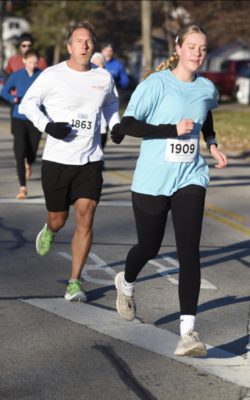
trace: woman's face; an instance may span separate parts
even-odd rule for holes
[[[181,46],[177,44],[176,47],[176,51],[179,57],[179,62],[183,68],[193,73],[197,71],[202,65],[205,59],[207,52],[207,36],[202,33],[192,33],[187,35],[183,42]]]
[[[37,56],[33,55],[30,56],[26,59],[24,59],[24,63],[25,67],[28,72],[33,73],[38,64],[38,60]]]

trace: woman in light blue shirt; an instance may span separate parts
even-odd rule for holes
[[[180,267],[179,279],[180,325],[181,338],[174,354],[181,356],[203,356],[207,353],[206,348],[195,331],[195,319],[200,288],[200,261],[199,248],[206,191],[209,181],[209,167],[200,153],[199,137],[201,129],[211,154],[217,161],[217,169],[226,166],[226,156],[218,150],[213,129],[211,110],[217,107],[218,92],[212,82],[196,73],[205,61],[207,49],[207,34],[195,24],[181,29],[176,39],[176,53],[165,61],[146,79],[138,85],[130,100],[120,125],[115,126],[110,136],[118,144],[126,134],[143,138],[132,184],[132,199],[139,243],[132,247],[127,256],[125,271],[117,274],[115,280],[117,291],[116,309],[124,319],[131,320],[135,318],[136,308],[133,294],[136,278],[146,263],[158,255],[164,235],[168,213],[171,210]]]

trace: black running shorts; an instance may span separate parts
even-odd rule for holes
[[[43,160],[42,165],[42,185],[44,193],[47,210],[53,212],[68,211],[70,206],[79,198],[86,198],[94,200],[98,203],[100,198],[102,187],[103,177],[102,179],[103,160],[89,163],[81,166],[70,165],[66,165],[49,161]]]

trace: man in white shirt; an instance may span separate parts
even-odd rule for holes
[[[76,225],[72,240],[72,263],[71,274],[64,298],[70,301],[86,301],[87,297],[81,285],[81,273],[88,255],[92,242],[92,228],[95,210],[101,195],[103,155],[100,136],[101,115],[103,111],[106,120],[111,129],[119,120],[119,105],[118,96],[113,79],[107,71],[91,63],[91,58],[94,52],[96,37],[94,30],[91,24],[84,22],[71,29],[68,37],[67,48],[69,55],[69,59],[43,71],[26,93],[20,105],[20,112],[24,113],[40,131],[44,131],[48,134],[43,154],[42,171],[42,183],[47,209],[47,222],[36,238],[36,251],[43,256],[49,253],[56,234],[64,225],[68,217],[70,205],[74,204]],[[46,112],[41,111],[41,106],[45,107]]]

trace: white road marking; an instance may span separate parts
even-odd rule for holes
[[[98,284],[106,286],[109,285],[113,285],[114,283],[114,277],[116,273],[111,267],[102,260],[95,254],[93,253],[89,253],[88,257],[94,261],[95,263],[94,265],[90,264],[85,264],[85,266],[81,276],[82,276],[84,280],[89,282]],[[95,278],[88,274],[90,273],[88,272],[95,271],[98,270],[104,271],[113,278],[112,280]],[[72,260],[72,256],[69,254],[65,252],[58,252],[58,254],[70,261]]]
[[[22,200],[18,200],[14,198],[0,198],[0,204],[17,204],[21,205],[34,204],[34,205],[39,204],[45,204],[45,201],[43,197],[38,197],[40,198],[33,198]],[[99,206],[106,206],[111,207],[115,206],[122,207],[132,207],[132,204],[130,200],[126,200],[122,201],[123,200],[120,200],[116,201],[101,201],[99,202]]]
[[[250,390],[248,390],[244,397],[244,398],[241,399],[243,400],[250,400]]]
[[[95,263],[93,264],[86,263],[82,273],[83,280],[90,282],[102,285],[113,285],[114,281],[114,277],[117,272],[112,268],[103,260],[95,254],[91,252],[88,257]],[[150,264],[156,267],[156,272],[165,278],[171,283],[178,286],[178,280],[172,277],[170,274],[179,273],[179,266],[178,261],[170,257],[161,257],[166,260],[171,264],[175,266],[174,268],[164,266],[160,263],[158,261],[152,260],[149,261]],[[98,270],[106,273],[113,278],[112,280],[106,279],[101,279],[91,276],[91,271],[95,271]],[[218,288],[205,279],[201,279],[201,289],[213,290]],[[65,252],[58,252],[59,255],[70,261],[72,260],[71,255]]]
[[[165,277],[168,281],[175,285],[178,285],[178,280],[172,277],[171,276],[170,274],[178,273],[179,271],[179,264],[177,260],[170,257],[162,257],[162,259],[165,259],[168,263],[172,264],[176,268],[166,267],[164,266],[158,262],[154,260],[150,260],[149,263],[157,267],[157,272],[161,275]],[[201,280],[201,289],[215,290],[218,288],[204,278],[203,277]]]
[[[100,333],[125,342],[187,365],[191,365],[196,368],[204,372],[209,373],[234,384],[250,388],[250,365],[248,360],[241,356],[237,356],[231,353],[207,345],[208,351],[208,357],[202,358],[175,357],[173,353],[179,339],[179,336],[169,331],[136,320],[129,322],[122,320],[116,312],[106,310],[103,308],[84,303],[72,303],[68,302],[63,299],[54,298],[50,299],[32,298],[34,299],[20,300],[24,302],[81,325]]]

